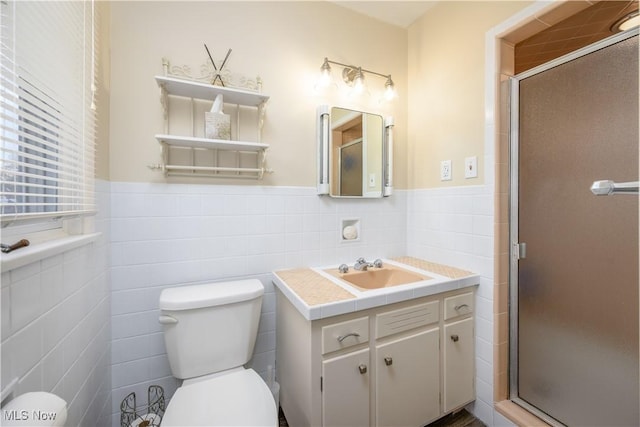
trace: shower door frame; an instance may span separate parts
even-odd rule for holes
[[[520,81],[558,66],[639,35],[639,29],[635,28],[612,36],[510,78],[509,93],[509,144],[510,154],[509,177],[510,181],[509,202],[509,253],[510,257],[509,278],[509,399],[527,410],[539,418],[553,426],[565,426],[561,423],[536,407],[519,398],[518,381],[518,264],[520,257],[519,234],[519,221],[518,217],[519,207],[518,197],[519,193],[519,89]]]

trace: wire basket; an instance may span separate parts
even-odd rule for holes
[[[121,412],[121,427],[159,427],[165,411],[165,404],[164,391],[162,386],[152,385],[148,387],[148,406],[143,407],[139,412],[136,405],[136,395],[134,391],[123,399],[120,406]]]

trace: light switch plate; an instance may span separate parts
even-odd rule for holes
[[[473,157],[469,157],[465,158],[465,177],[466,179],[473,178],[477,178],[478,174],[477,167],[477,158],[478,157],[474,156]]]
[[[447,181],[452,180],[452,167],[451,160],[445,160],[441,162],[440,177],[441,181]]]

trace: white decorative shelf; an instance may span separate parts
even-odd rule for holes
[[[188,71],[188,67],[170,67],[168,60],[164,59],[163,64],[165,76],[155,76],[156,83],[161,88],[161,102],[164,114],[164,133],[154,135],[161,146],[162,163],[148,166],[153,170],[161,170],[168,176],[188,176],[241,179],[262,179],[264,174],[273,172],[266,165],[266,151],[270,146],[260,141],[266,103],[270,97],[260,92],[261,82],[258,76],[255,83],[249,80],[241,80],[238,85],[244,88],[212,85],[203,76],[196,81]],[[232,129],[232,140],[211,139],[197,136],[194,114],[196,110],[194,100],[213,101],[218,95],[222,95],[224,104],[235,105],[235,136]],[[191,117],[192,136],[170,135],[170,117],[184,119],[186,110],[175,110],[170,112],[170,96],[191,98],[191,111],[186,113],[186,117]],[[257,142],[241,141],[240,106],[256,108]],[[186,78],[175,77],[177,74]],[[169,72],[175,69],[176,73]],[[202,152],[203,149],[211,152]]]
[[[222,94],[225,103],[237,104],[257,107],[268,101],[269,96],[260,93],[247,90],[225,87],[170,77],[156,76],[155,78],[158,85],[172,95],[193,98],[213,100],[218,94]]]
[[[264,143],[248,142],[201,138],[197,137],[181,136],[162,134],[158,134],[154,137],[160,142],[168,145],[180,147],[194,148],[215,149],[237,151],[259,151],[269,149],[269,145]]]

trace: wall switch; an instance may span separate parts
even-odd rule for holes
[[[478,176],[477,165],[477,158],[478,157],[474,156],[473,157],[469,157],[465,158],[465,177],[466,179],[471,178],[477,178]]]
[[[452,169],[451,160],[443,160],[445,161],[441,161],[440,176],[441,181],[445,181],[452,180]]]
[[[369,187],[375,187],[376,183],[375,177],[375,173],[371,173],[370,175],[369,173]]]

